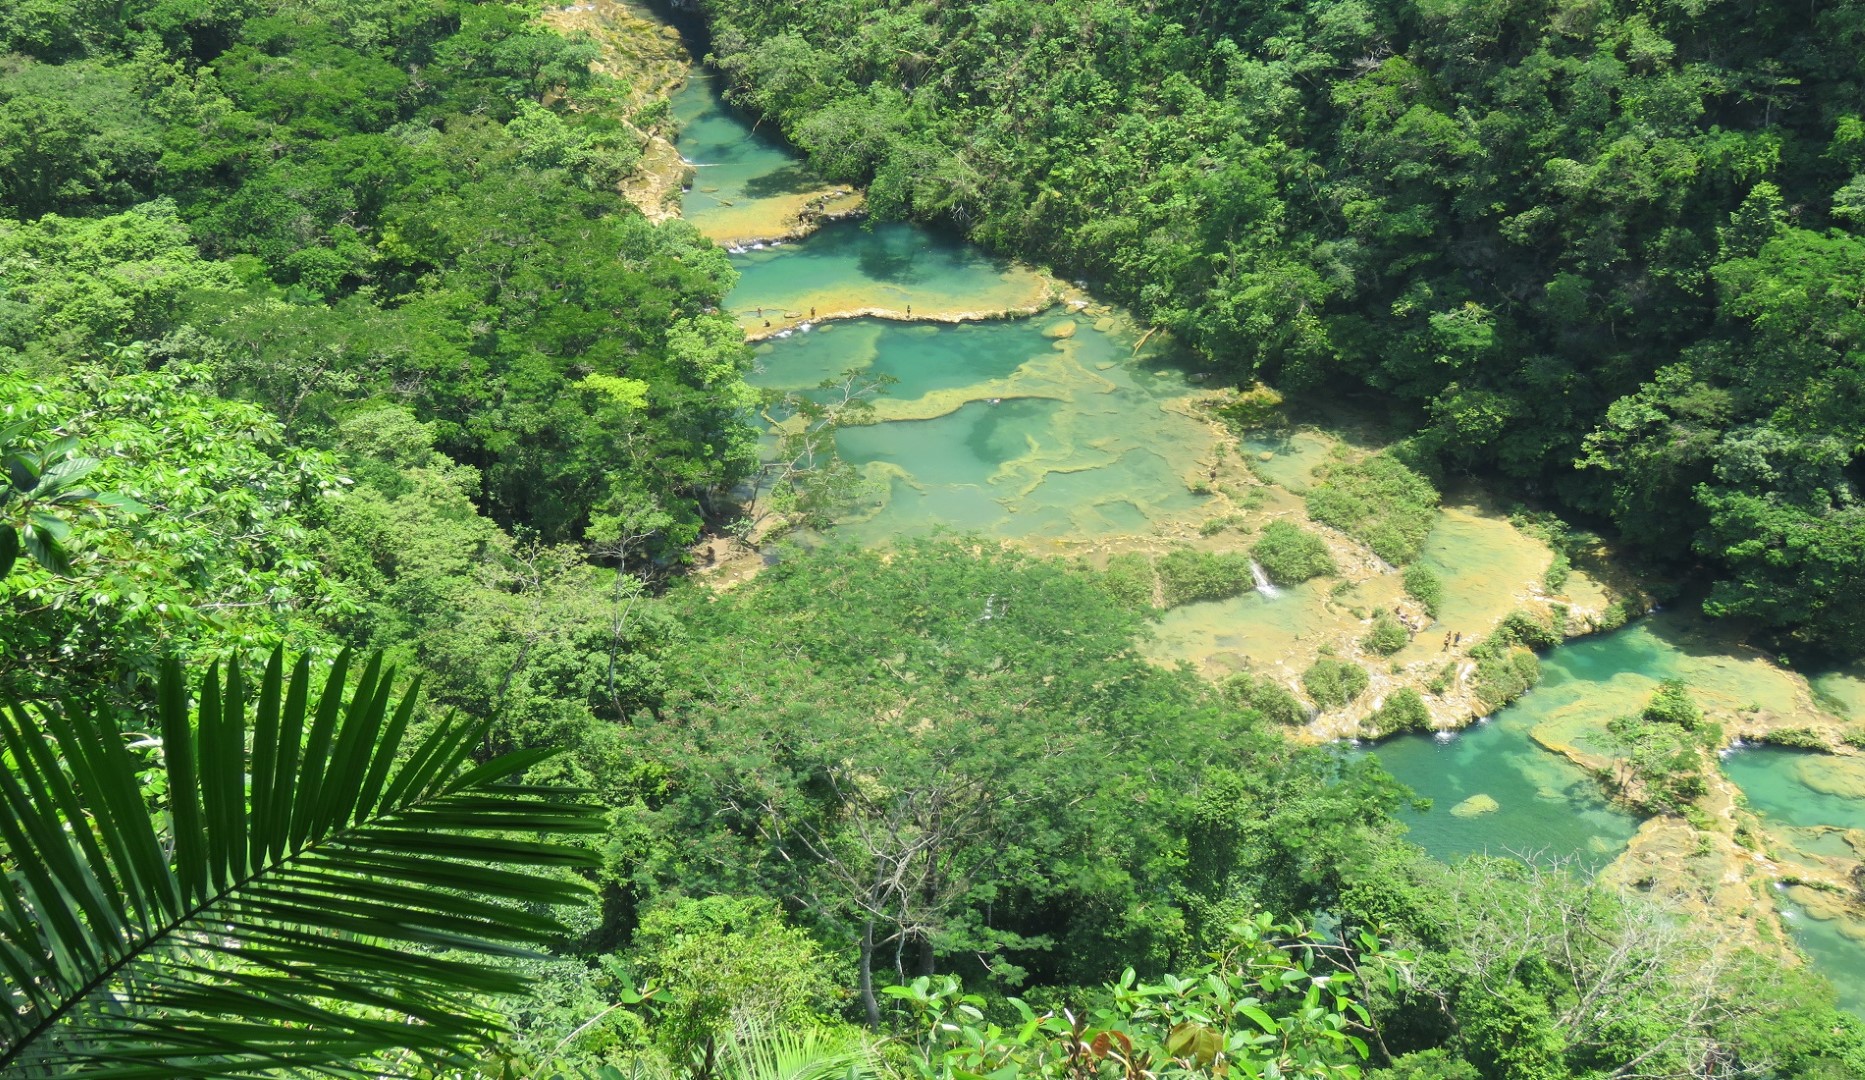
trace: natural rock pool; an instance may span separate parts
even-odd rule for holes
[[[894,380],[874,407],[879,423],[840,431],[839,451],[862,469],[869,489],[838,530],[869,544],[941,525],[1017,543],[1034,551],[1102,560],[1120,550],[1160,551],[1174,544],[1235,551],[1263,521],[1302,514],[1301,493],[1330,462],[1356,451],[1332,431],[1306,426],[1237,442],[1198,410],[1202,382],[1166,344],[1065,282],[915,226],[821,222],[859,206],[859,196],[813,177],[783,144],[755,131],[721,102],[710,79],[695,76],[674,103],[685,125],[677,148],[696,168],[683,215],[730,250],[743,278],[728,303],[755,343],[758,386],[803,390],[850,370]],[[1457,734],[1403,736],[1366,750],[1436,807],[1411,819],[1413,839],[1442,857],[1486,850],[1616,865],[1628,881],[1659,862],[1699,879],[1716,912],[1768,922],[1774,909],[1855,1008],[1865,1009],[1865,929],[1826,893],[1799,887],[1778,894],[1765,884],[1801,864],[1841,872],[1865,854],[1865,758],[1735,749],[1722,764],[1781,850],[1758,854],[1732,849],[1704,862],[1666,847],[1662,831],[1611,805],[1582,764],[1600,760],[1606,720],[1637,711],[1662,679],[1679,677],[1716,721],[1732,725],[1827,723],[1844,710],[1865,721],[1865,681],[1856,670],[1807,681],[1677,615],[1661,614],[1614,632],[1576,640],[1543,656],[1543,683],[1520,702]],[[1343,577],[1176,608],[1162,616],[1150,651],[1161,662],[1186,662],[1213,676],[1248,669],[1289,684],[1322,652],[1354,647],[1371,609],[1403,602],[1396,572],[1335,536]],[[1559,605],[1583,617],[1604,607],[1605,590],[1578,572],[1552,593],[1542,580],[1553,552],[1482,502],[1447,500],[1421,558],[1445,583],[1439,618],[1393,658],[1375,660],[1362,714],[1391,689],[1460,663],[1447,640],[1454,633],[1475,641],[1522,604]],[[1351,718],[1320,718],[1311,735],[1351,730]]]

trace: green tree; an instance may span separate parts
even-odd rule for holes
[[[1273,581],[1282,585],[1295,585],[1315,577],[1336,573],[1338,569],[1324,542],[1316,535],[1286,521],[1272,521],[1251,549],[1251,555]]]

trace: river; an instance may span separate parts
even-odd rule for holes
[[[1081,288],[914,225],[814,221],[859,209],[859,195],[815,179],[789,149],[723,105],[711,77],[699,71],[675,100],[681,156],[696,167],[682,215],[728,249],[742,277],[728,304],[755,343],[757,385],[800,390],[851,369],[895,380],[877,404],[878,424],[842,430],[839,451],[867,476],[867,492],[837,531],[869,543],[941,525],[1017,543],[1031,550],[1099,562],[1122,551],[1158,552],[1177,544],[1236,550],[1265,520],[1301,514],[1301,494],[1321,467],[1369,449],[1354,432],[1300,424],[1237,443],[1198,407],[1207,392],[1193,362]],[[1613,807],[1579,762],[1600,751],[1605,719],[1636,710],[1662,678],[1683,678],[1712,717],[1734,724],[1836,723],[1834,712],[1865,721],[1865,679],[1855,670],[1808,682],[1726,642],[1682,614],[1661,613],[1614,632],[1577,639],[1543,657],[1544,682],[1520,702],[1458,733],[1398,737],[1369,752],[1436,806],[1410,821],[1413,839],[1440,857],[1484,851],[1573,859],[1593,867],[1631,860],[1674,861],[1673,872],[1734,879],[1717,902],[1779,919],[1832,978],[1848,1006],[1865,1011],[1865,926],[1815,889],[1771,890],[1760,859],[1734,847],[1693,871],[1654,828]],[[1151,649],[1160,662],[1189,662],[1213,677],[1247,669],[1290,684],[1318,655],[1353,648],[1372,609],[1403,607],[1396,573],[1335,537],[1341,578],[1177,608],[1162,616]],[[1440,618],[1389,661],[1378,661],[1363,712],[1389,690],[1440,673],[1462,682],[1452,634],[1477,640],[1507,612],[1525,606],[1593,614],[1605,607],[1606,590],[1580,573],[1556,590],[1541,582],[1553,553],[1477,498],[1449,499],[1423,557],[1446,582]],[[1723,754],[1731,795],[1739,785],[1778,851],[1797,865],[1855,866],[1865,841],[1865,761],[1742,747]]]

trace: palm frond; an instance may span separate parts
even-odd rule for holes
[[[751,1024],[736,1034],[719,1053],[716,1075],[720,1080],[874,1080],[880,1073],[877,1052],[861,1035],[846,1031],[810,1027],[797,1030]]]
[[[470,1061],[470,1046],[498,1032],[498,1021],[464,999],[520,991],[525,980],[494,957],[528,954],[563,931],[541,908],[586,899],[588,888],[560,869],[587,867],[594,858],[551,838],[602,829],[599,811],[513,780],[551,752],[526,750],[475,765],[484,724],[449,720],[408,746],[418,687],[395,699],[392,673],[372,658],[348,694],[349,658],[339,657],[317,691],[308,658],[291,666],[275,651],[257,687],[234,664],[209,670],[192,708],[181,666],[164,667],[158,698],[167,828],[161,828],[140,791],[137,759],[107,716],[47,706],[0,704],[0,871],[0,977],[8,988],[0,1017],[0,1075],[144,1078],[248,1076],[285,1069],[336,1076],[385,1075],[357,1062],[394,1050],[429,1066]]]

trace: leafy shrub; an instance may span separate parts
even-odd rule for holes
[[[1560,592],[1568,581],[1571,574],[1572,565],[1569,557],[1565,552],[1556,551],[1551,565],[1544,575],[1544,585],[1551,592]]]
[[[1439,495],[1429,482],[1387,454],[1376,454],[1359,462],[1329,467],[1325,479],[1306,496],[1310,517],[1341,530],[1368,545],[1380,558],[1399,566],[1415,560],[1436,520]]]
[[[1525,648],[1513,647],[1506,650],[1489,651],[1478,657],[1478,666],[1475,674],[1474,691],[1479,701],[1492,711],[1513,702],[1538,683],[1540,676],[1539,663],[1534,653]]]
[[[1239,554],[1202,552],[1187,548],[1177,548],[1162,557],[1155,563],[1166,607],[1175,607],[1185,603],[1228,598],[1249,590],[1254,585],[1248,559]]]
[[[1337,567],[1320,537],[1286,521],[1276,521],[1267,526],[1251,551],[1252,556],[1274,582],[1280,585],[1295,585],[1315,577],[1337,573]]]
[[[1608,604],[1596,621],[1595,626],[1600,631],[1608,631],[1622,627],[1644,613],[1642,602],[1630,597],[1621,597]]]
[[[1280,724],[1292,726],[1304,723],[1307,718],[1306,710],[1293,693],[1270,679],[1240,673],[1224,682],[1221,689],[1226,700],[1238,707],[1257,711],[1267,719]]]
[[[1640,809],[1653,813],[1682,812],[1708,791],[1698,747],[1686,732],[1672,725],[1648,723],[1637,717],[1622,717],[1609,723],[1608,729],[1616,744],[1629,753],[1621,772],[1610,778],[1623,796]]]
[[[1702,724],[1702,713],[1680,680],[1667,680],[1658,688],[1638,715],[1615,718],[1607,725],[1614,744],[1628,753],[1623,768],[1607,778],[1635,805],[1649,812],[1689,813],[1695,801],[1709,790],[1703,770],[1703,747],[1721,741],[1720,727]]]
[[[1685,682],[1677,679],[1667,679],[1662,682],[1642,711],[1642,718],[1650,722],[1676,724],[1688,730],[1696,730],[1703,717],[1702,711],[1690,697]]]
[[[1394,1059],[1390,1068],[1375,1070],[1370,1074],[1370,1080],[1481,1080],[1481,1076],[1474,1066],[1463,1060],[1452,1056],[1444,1049],[1438,1048],[1400,1055]]]
[[[1365,691],[1370,681],[1366,672],[1357,665],[1336,659],[1324,657],[1316,661],[1302,676],[1302,683],[1312,699],[1323,709],[1339,708],[1348,704]]]
[[[1440,578],[1426,566],[1415,564],[1404,569],[1402,577],[1405,593],[1421,604],[1427,614],[1434,618],[1438,615],[1443,595],[1443,586]]]
[[[680,900],[645,915],[636,936],[636,961],[642,973],[662,988],[655,1021],[659,1038],[673,1061],[691,1060],[695,1052],[738,1022],[750,1021],[800,1028],[824,1022],[836,1007],[837,987],[847,972],[804,931],[789,925],[775,903],[759,898],[720,896]]]
[[[1762,741],[1779,746],[1795,748],[1823,750],[1829,749],[1827,741],[1814,730],[1807,728],[1788,728],[1767,733],[1762,737]]]
[[[1112,596],[1117,603],[1129,610],[1144,611],[1154,607],[1158,579],[1152,560],[1141,552],[1127,552],[1112,557],[1099,579],[1100,587]]]
[[[1519,609],[1510,613],[1486,639],[1471,651],[1472,656],[1481,657],[1499,655],[1515,647],[1523,647],[1534,650],[1545,650],[1561,643],[1564,638],[1563,628],[1528,611]]]
[[[1383,656],[1388,656],[1400,651],[1410,640],[1410,633],[1404,625],[1391,615],[1382,614],[1374,620],[1373,628],[1362,641],[1363,645],[1371,651]]]
[[[1399,690],[1388,696],[1368,719],[1367,723],[1375,737],[1383,737],[1405,731],[1427,731],[1431,729],[1431,718],[1425,703],[1417,691],[1408,687]]]

